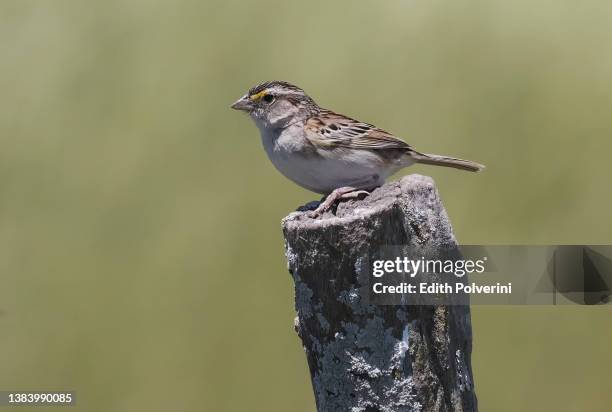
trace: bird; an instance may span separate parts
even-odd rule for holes
[[[320,107],[302,88],[285,81],[274,80],[261,83],[255,86],[231,105],[232,109],[247,112],[259,130],[264,149],[271,162],[281,174],[302,187],[325,196],[314,212],[315,217],[327,211],[339,200],[354,198],[370,192],[383,184],[387,178],[402,169],[417,163],[448,167],[474,172],[482,171],[486,166],[469,160],[420,152],[398,137],[378,127]]]

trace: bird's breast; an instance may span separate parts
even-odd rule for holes
[[[261,130],[262,143],[269,158],[274,165],[283,175],[304,188],[322,194],[327,194],[337,188],[348,186],[363,189],[369,189],[383,184],[385,179],[393,172],[381,162],[381,158],[374,152],[366,150],[339,149],[335,151],[319,150],[308,141],[302,129],[298,130],[285,129],[281,131],[271,131]]]

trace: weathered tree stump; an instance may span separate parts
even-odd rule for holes
[[[370,304],[362,291],[366,280],[361,267],[367,259],[377,255],[382,245],[427,245],[430,249],[454,247],[456,243],[451,226],[432,179],[418,175],[411,175],[377,189],[363,200],[340,203],[334,215],[330,212],[315,219],[304,212],[293,212],[282,221],[289,269],[295,282],[296,330],[302,341],[307,356],[318,412],[347,411],[355,412],[454,411],[478,411],[471,367],[471,323],[469,305],[440,306],[378,306]]]

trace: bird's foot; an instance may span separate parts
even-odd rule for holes
[[[309,211],[309,217],[315,218],[326,212],[332,208],[337,201],[351,199],[355,199],[363,195],[369,195],[368,191],[358,189],[351,187],[342,187],[337,189],[336,189],[325,198],[314,211]]]

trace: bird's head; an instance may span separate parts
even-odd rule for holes
[[[300,88],[287,82],[281,81],[268,81],[253,87],[243,96],[234,103],[231,108],[247,112],[259,127],[266,128],[280,128],[301,120],[304,120],[318,112],[319,108],[313,100]]]

